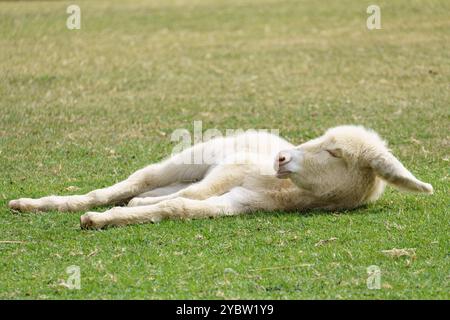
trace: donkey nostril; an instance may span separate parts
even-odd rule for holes
[[[283,156],[280,156],[279,158],[279,162],[283,162],[287,159]]]

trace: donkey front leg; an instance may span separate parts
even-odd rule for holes
[[[116,226],[140,223],[158,222],[164,219],[175,218],[197,218],[216,217],[225,215],[233,215],[250,212],[256,209],[252,204],[251,191],[239,187],[221,196],[217,196],[202,200],[198,200],[183,198],[177,198],[163,201],[153,205],[130,207],[116,207],[102,213],[96,212],[89,212],[80,217],[80,223],[82,228],[102,228],[108,226]]]
[[[179,164],[172,159],[169,159],[161,163],[154,164],[139,170],[134,173],[125,180],[109,187],[92,191],[84,195],[60,196],[50,196],[37,199],[25,198],[10,201],[8,206],[12,209],[22,211],[47,211],[51,210],[66,211],[77,211],[86,210],[93,207],[117,203],[131,198],[146,191],[173,183],[184,179],[197,179],[202,178],[208,167],[204,165],[197,165]]]

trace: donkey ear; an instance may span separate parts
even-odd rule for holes
[[[431,184],[425,183],[415,178],[413,174],[403,166],[401,162],[387,150],[385,150],[368,161],[370,165],[377,175],[392,185],[400,189],[415,192],[421,192],[431,194],[433,193],[433,188]]]

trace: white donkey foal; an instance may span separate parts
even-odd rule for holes
[[[418,192],[433,193],[432,185],[417,180],[389,151],[384,141],[374,132],[359,126],[341,126],[330,129],[322,136],[298,146],[293,145],[278,136],[265,133],[246,133],[232,137],[214,139],[194,146],[160,163],[150,165],[134,173],[125,180],[107,188],[95,190],[84,195],[62,196],[50,196],[38,199],[24,198],[10,201],[9,208],[22,211],[79,211],[98,206],[128,202],[128,207],[115,207],[104,212],[88,212],[81,216],[81,228],[100,228],[111,225],[121,225],[159,221],[166,218],[197,218],[239,214],[262,210],[302,211],[315,208],[330,210],[354,208],[378,199],[382,193],[386,182],[401,189]],[[191,164],[198,154],[204,161],[198,164]]]

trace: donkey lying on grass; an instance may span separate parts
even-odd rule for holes
[[[330,129],[322,136],[298,146],[293,145],[278,136],[266,133],[246,133],[232,137],[219,138],[195,145],[159,163],[150,165],[134,173],[125,180],[109,187],[92,191],[84,195],[60,196],[50,196],[37,199],[24,198],[10,201],[9,208],[21,211],[81,211],[98,206],[128,202],[128,207],[115,207],[104,212],[88,212],[81,216],[81,228],[100,228],[112,225],[121,225],[159,221],[166,218],[200,218],[242,214],[260,210],[303,211],[316,208],[328,210],[351,209],[378,199],[383,192],[386,182],[398,188],[415,192],[433,193],[432,185],[417,180],[389,151],[384,141],[374,132],[359,126],[341,126]],[[209,160],[193,164],[192,159],[198,155]]]

